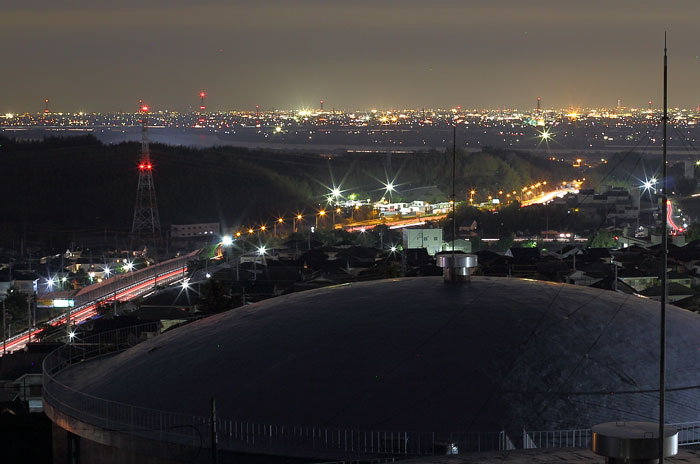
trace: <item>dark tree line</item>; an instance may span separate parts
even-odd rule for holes
[[[340,186],[345,196],[355,192],[359,198],[379,198],[384,181],[395,179],[399,190],[394,198],[412,199],[411,188],[435,185],[438,191],[430,201],[444,200],[451,189],[452,157],[450,151],[407,154],[353,154],[320,156],[316,154],[279,152],[231,147],[197,149],[151,144],[154,180],[162,224],[219,221],[225,226],[266,221],[277,215],[289,215],[323,204],[329,187]],[[41,141],[19,142],[0,137],[0,194],[4,200],[0,245],[16,240],[19,235],[33,232],[37,236],[60,233],[67,237],[73,230],[130,230],[137,184],[140,143],[104,145],[91,136],[65,138],[51,138]],[[567,166],[527,154],[501,150],[487,150],[477,153],[457,152],[457,198],[465,198],[468,191],[475,188],[481,191],[513,190],[535,180],[557,180],[571,176]]]

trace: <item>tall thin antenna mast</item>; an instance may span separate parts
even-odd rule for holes
[[[666,353],[666,305],[668,289],[667,286],[667,260],[668,256],[667,229],[668,198],[667,193],[667,78],[667,61],[666,32],[664,35],[664,59],[663,82],[663,156],[662,179],[662,234],[661,238],[662,250],[661,289],[660,339],[660,352],[659,401],[659,463],[664,464],[664,437],[665,415],[665,375]]]
[[[455,270],[456,266],[455,253],[456,231],[456,192],[455,188],[456,180],[456,129],[457,121],[454,119],[453,128],[453,146],[452,169],[452,191],[451,195],[452,201],[452,267],[451,280],[456,280],[456,275]]]

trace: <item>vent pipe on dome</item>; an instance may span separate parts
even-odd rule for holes
[[[442,254],[437,256],[437,266],[443,268],[443,273],[444,281],[449,283],[458,282],[466,282],[470,280],[471,269],[476,268],[478,263],[476,255],[453,252],[449,254]]]
[[[658,424],[649,422],[631,422],[619,421],[600,424],[592,427],[592,439],[591,443],[592,451],[599,455],[605,456],[607,464],[651,464],[658,463],[660,455],[659,443],[663,441],[663,457],[675,456],[678,452],[678,430],[671,426],[665,426],[663,440],[659,439]]]

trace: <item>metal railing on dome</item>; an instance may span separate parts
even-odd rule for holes
[[[104,399],[78,390],[61,381],[61,373],[72,367],[94,358],[115,354],[159,334],[161,328],[159,323],[149,323],[94,335],[61,347],[47,356],[43,364],[43,394],[45,403],[64,414],[91,425],[141,438],[189,446],[200,449],[210,447],[214,435],[217,439],[218,450],[280,454],[304,452],[308,456],[362,459],[367,461],[377,456],[393,457],[507,450],[523,448],[590,448],[591,429],[540,431],[522,431],[522,437],[501,432],[470,432],[439,434],[431,432],[387,431],[367,431],[345,428],[281,425],[242,421],[210,416],[202,416],[163,411]],[[680,424],[671,424],[679,429],[679,445],[700,444],[700,421]]]
[[[210,447],[213,429],[211,417],[163,411],[104,399],[75,389],[60,380],[60,374],[69,368],[94,358],[118,353],[158,334],[160,330],[159,324],[151,323],[94,335],[61,347],[46,357],[43,364],[44,402],[65,414],[91,425],[144,438],[203,448]],[[433,455],[439,446],[433,432],[367,431],[345,428],[282,425],[240,421],[216,417],[217,446],[221,450],[281,453],[289,450],[338,455]]]
[[[678,432],[679,432],[678,441],[679,446],[700,444],[700,420],[695,422],[687,422],[683,423],[669,424],[677,428]]]
[[[523,449],[542,448],[590,448],[590,444],[592,433],[592,429],[574,429],[570,430],[536,431],[523,431]]]
[[[527,449],[534,448],[590,448],[592,436],[592,429],[573,429],[571,430],[535,431],[529,431],[523,430],[523,448]],[[700,444],[700,421],[695,422],[677,423],[666,424],[675,427],[678,431],[678,442],[679,446],[683,446]]]

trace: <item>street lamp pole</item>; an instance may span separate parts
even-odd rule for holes
[[[7,336],[6,327],[6,309],[5,302],[6,296],[3,300],[2,317],[3,333],[2,331],[3,345],[3,355],[5,355],[6,351],[6,334]]]
[[[113,306],[114,317],[118,316],[117,315],[117,290],[118,284],[117,280],[118,276],[115,269],[115,274],[113,284],[114,291]]]
[[[31,300],[31,295],[28,295],[27,300],[28,317],[27,326],[29,334],[28,339],[28,344],[31,343],[32,327],[31,328],[32,321]]]
[[[277,236],[277,224],[283,224],[284,222],[283,218],[278,218],[274,225],[274,235]]]

